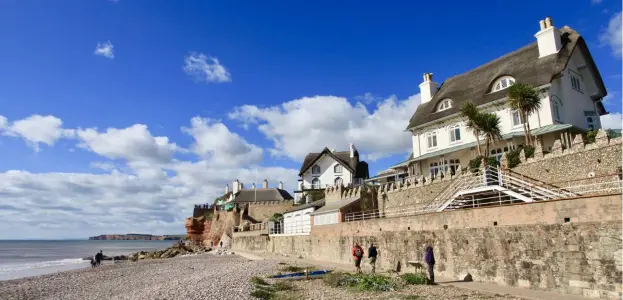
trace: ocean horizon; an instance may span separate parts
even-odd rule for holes
[[[89,262],[82,258],[92,256],[101,250],[106,256],[125,255],[135,252],[167,248],[177,241],[167,240],[99,240],[77,239],[62,239],[48,240],[44,239],[32,240],[0,240],[0,280],[9,280],[58,272],[89,267]]]

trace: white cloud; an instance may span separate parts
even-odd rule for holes
[[[195,53],[193,52],[185,57],[183,70],[190,76],[199,81],[208,83],[215,82],[213,83],[231,82],[231,76],[227,69],[221,64],[217,58],[208,56],[202,53]]]
[[[246,165],[260,163],[263,153],[262,149],[254,145],[248,143],[241,137],[237,134],[232,132],[222,123],[213,120],[195,117],[191,119],[191,128],[182,128],[182,130],[193,137],[195,141],[191,149],[198,155],[208,160],[211,165],[225,166],[238,165]]]
[[[600,41],[605,44],[609,45],[612,49],[614,55],[619,58],[621,57],[623,44],[622,41],[622,14],[623,13],[619,12],[610,19],[607,29],[601,32]]]
[[[250,188],[252,182],[258,183],[267,178],[273,187],[281,180],[287,189],[292,190],[296,187],[297,170],[278,167],[250,166],[245,164],[257,163],[262,153],[262,149],[248,142],[219,122],[198,117],[191,119],[191,127],[182,129],[196,139],[192,148],[198,156],[198,161],[177,159],[175,154],[185,151],[165,136],[153,136],[146,125],[137,124],[124,128],[109,128],[104,131],[94,129],[63,129],[61,119],[51,116],[34,116],[12,123],[4,122],[6,128],[12,128],[16,123],[22,130],[20,136],[38,141],[51,143],[59,138],[65,138],[78,144],[82,148],[101,156],[98,161],[90,163],[91,167],[106,171],[102,174],[80,173],[34,173],[17,170],[10,170],[0,174],[0,217],[7,226],[0,226],[0,235],[4,238],[76,238],[107,233],[142,232],[155,234],[184,233],[183,220],[192,213],[193,204],[208,203],[223,193],[226,184],[238,179]],[[37,128],[53,128],[62,134],[33,136],[31,130]],[[48,125],[38,127],[24,126],[21,121]],[[64,131],[71,131],[74,135],[63,135]]]
[[[275,143],[271,152],[276,155],[282,155],[300,161],[310,152],[319,151],[326,146],[340,150],[346,150],[350,142],[354,142],[361,154],[365,153],[368,159],[374,160],[387,155],[402,153],[410,151],[411,145],[410,134],[403,132],[410,118],[421,101],[419,95],[415,95],[403,100],[399,100],[392,96],[378,103],[372,113],[360,102],[353,104],[345,98],[330,96],[323,96],[307,97],[287,102],[281,105],[265,108],[249,105],[239,107],[229,114],[230,118],[241,121],[246,125],[257,125],[260,132]]]
[[[74,131],[70,129],[64,129],[62,126],[63,123],[61,119],[50,115],[45,116],[39,115],[32,115],[32,116],[19,120],[15,121],[10,124],[6,118],[0,115],[0,129],[4,128],[3,134],[6,135],[23,138],[35,151],[40,151],[40,144],[45,144],[51,146],[59,139],[63,137],[71,137],[74,135]]]
[[[103,56],[108,58],[110,59],[114,59],[114,45],[109,41],[108,41],[104,43],[98,43],[94,52],[95,55]]]
[[[180,148],[174,143],[170,143],[167,137],[153,137],[145,124],[136,124],[123,129],[109,128],[104,132],[99,132],[96,128],[82,129],[76,130],[76,135],[81,142],[80,147],[96,153],[101,156],[111,159],[121,159],[131,161],[166,162],[170,161],[174,152]]]
[[[621,129],[622,127],[622,117],[621,113],[611,113],[607,115],[601,116],[600,120],[601,122],[602,128],[607,129]]]

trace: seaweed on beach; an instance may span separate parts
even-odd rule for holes
[[[353,288],[362,291],[394,291],[396,288],[396,284],[391,278],[382,275],[366,274],[361,274],[355,275],[353,274],[336,272],[328,275],[322,280],[327,284],[333,287],[340,287]]]

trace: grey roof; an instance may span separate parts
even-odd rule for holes
[[[324,198],[320,200],[314,201],[309,203],[295,206],[283,212],[285,213],[283,214],[293,212],[305,209],[312,207],[320,207],[324,206],[325,202]]]
[[[352,197],[350,198],[342,199],[338,201],[332,202],[327,203],[326,205],[311,213],[311,215],[315,215],[329,212],[339,210],[351,204],[352,204],[360,199],[360,197]]]
[[[232,202],[234,203],[238,203],[268,201],[276,201],[293,200],[293,197],[286,191],[281,189],[275,188],[258,188],[256,189],[244,189],[238,192]]]
[[[301,167],[299,175],[300,176],[306,171],[313,166],[316,161],[321,158],[323,154],[328,155],[345,167],[351,172],[355,174],[355,178],[368,178],[369,175],[368,170],[368,164],[364,161],[359,161],[359,156],[358,151],[355,151],[355,157],[353,158],[350,157],[350,151],[333,152],[326,147],[319,153],[309,153],[305,158]]]
[[[597,85],[601,98],[607,94],[605,87],[584,40],[579,34],[568,26],[564,26],[561,30],[562,48],[557,54],[539,58],[538,44],[535,42],[462,74],[450,78],[445,81],[429,102],[419,105],[416,111],[410,120],[407,130],[458,113],[462,104],[467,101],[473,102],[477,106],[498,100],[506,96],[507,90],[489,93],[492,84],[501,76],[508,75],[514,77],[517,82],[539,86],[550,83],[554,77],[560,74],[565,68],[576,46],[584,50],[587,55],[588,68],[596,75]],[[453,103],[452,108],[436,113],[436,108],[439,102],[447,98],[451,99]],[[598,102],[602,114],[606,113],[602,105]]]

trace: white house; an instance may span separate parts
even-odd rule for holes
[[[319,200],[301,205],[296,206],[288,210],[283,213],[283,234],[309,234],[311,231],[311,213],[325,204],[324,198],[323,200]]]
[[[449,78],[439,86],[433,81],[432,73],[424,73],[424,80],[420,85],[421,104],[412,117],[406,130],[412,133],[413,154],[410,158],[392,168],[409,175],[426,175],[455,170],[459,166],[467,166],[470,160],[476,157],[476,138],[466,127],[459,110],[463,103],[472,102],[482,110],[494,113],[501,119],[502,140],[495,143],[489,153],[500,157],[506,152],[524,143],[523,121],[518,112],[510,109],[508,103],[507,88],[516,83],[531,84],[539,89],[541,97],[541,109],[528,118],[531,131],[546,153],[550,150],[555,140],[559,139],[564,147],[571,147],[571,134],[602,128],[599,116],[607,114],[602,102],[607,93],[603,81],[584,40],[577,32],[567,26],[557,30],[549,17],[540,21],[540,30],[535,35],[536,41],[528,45],[460,75]]]
[[[299,202],[305,191],[322,190],[329,186],[338,185],[342,185],[346,186],[362,184],[364,179],[368,178],[369,174],[368,169],[368,164],[364,161],[360,161],[359,154],[354,145],[351,142],[349,151],[343,151],[339,152],[325,148],[319,153],[309,153],[305,158],[299,173],[298,188],[294,193],[296,201]]]

